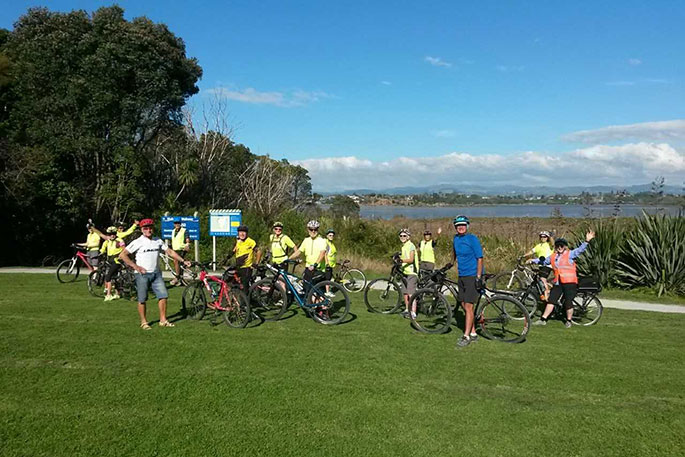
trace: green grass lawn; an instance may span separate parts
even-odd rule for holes
[[[89,296],[84,281],[61,285],[50,275],[0,274],[0,455],[5,456],[154,456],[323,456],[577,456],[646,456],[683,455],[685,434],[685,315],[608,310],[595,327],[564,329],[560,322],[532,329],[527,342],[515,346],[482,340],[462,350],[454,349],[458,331],[439,336],[416,334],[401,317],[367,314],[359,296],[352,305],[356,319],[338,327],[325,327],[299,314],[282,321],[241,330],[180,319],[174,329],[155,327],[150,331],[139,330],[134,302],[118,301],[107,303]],[[170,315],[180,309],[180,290],[171,293]],[[156,304],[149,311],[151,321],[157,317]]]

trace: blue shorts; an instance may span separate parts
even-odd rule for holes
[[[157,299],[164,299],[168,297],[168,293],[160,270],[155,272],[142,274],[136,273],[135,275],[138,303],[145,303],[147,299],[148,290],[150,285]]]

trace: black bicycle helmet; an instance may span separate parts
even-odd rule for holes
[[[248,227],[245,225],[240,225],[237,229],[238,232],[243,232],[247,233],[248,231]]]
[[[564,238],[559,238],[557,239],[556,239],[554,244],[555,248],[562,247],[568,247],[569,245],[566,239]]]

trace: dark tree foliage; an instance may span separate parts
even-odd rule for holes
[[[203,112],[204,119],[215,119],[196,128],[190,111],[183,109],[188,99],[199,91],[196,84],[203,72],[195,58],[187,58],[184,43],[165,26],[142,17],[127,21],[120,6],[99,8],[92,16],[84,11],[58,13],[42,8],[31,9],[17,20],[13,31],[0,30],[0,213],[3,217],[0,232],[4,244],[0,264],[32,264],[48,254],[68,254],[69,243],[85,239],[85,221],[91,217],[101,229],[115,221],[170,211],[192,212],[213,207],[232,207],[240,202],[244,209],[250,209],[250,201],[241,201],[240,177],[257,159],[246,146],[232,142],[230,128],[225,128],[225,107],[215,103],[216,112]],[[283,211],[311,200],[311,185],[306,170],[283,161],[283,173],[294,178],[286,194],[289,203]]]

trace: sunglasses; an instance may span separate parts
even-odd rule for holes
[[[153,230],[153,226],[145,226],[140,228],[143,230]]]
[[[278,227],[274,227],[273,230],[278,231],[282,231],[282,228]]]

